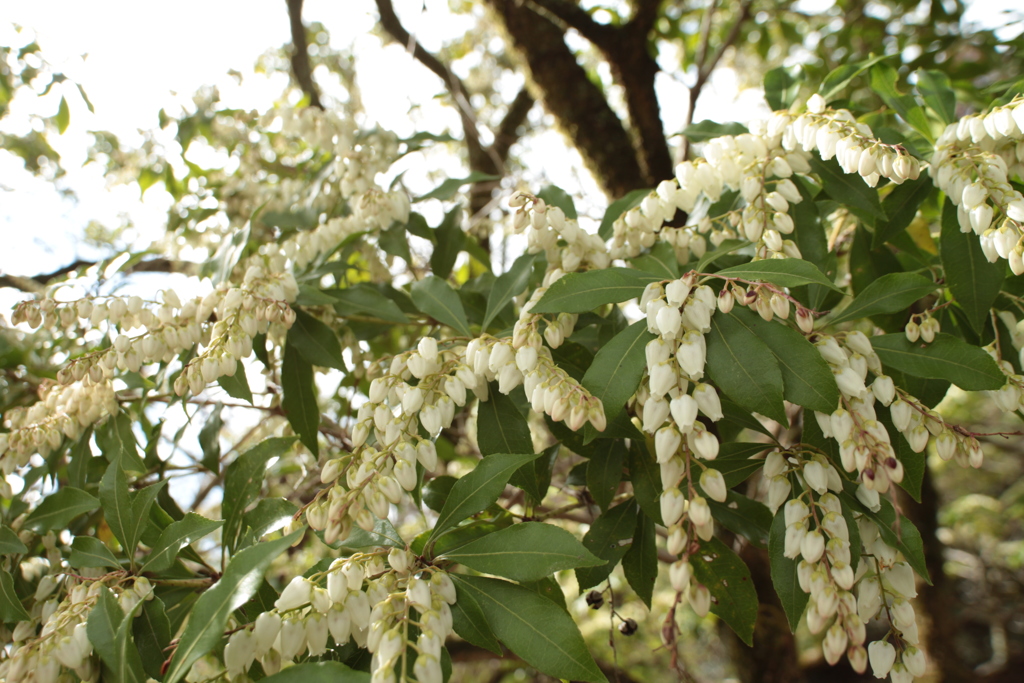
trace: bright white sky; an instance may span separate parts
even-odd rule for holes
[[[47,60],[85,88],[97,110],[91,115],[68,83],[71,123],[64,137],[52,141],[65,160],[68,174],[64,182],[78,193],[78,203],[62,200],[49,183],[25,177],[19,161],[0,154],[0,271],[27,275],[50,270],[80,257],[97,257],[78,242],[83,228],[91,219],[114,228],[128,215],[140,231],[140,245],[159,234],[169,200],[159,187],[150,190],[141,202],[137,189],[127,186],[108,188],[97,166],[80,167],[90,130],[110,130],[128,144],[139,141],[137,130],[157,127],[156,113],[162,106],[174,111],[202,85],[218,84],[225,100],[234,106],[264,108],[282,90],[282,84],[251,76],[240,89],[226,73],[232,68],[248,75],[259,54],[290,41],[284,0],[249,0],[240,14],[240,3],[203,0],[181,0],[157,12],[136,0],[107,0],[100,4],[73,0],[40,0],[5,4],[4,19],[35,31]],[[322,22],[329,30],[335,47],[355,45],[364,100],[369,115],[384,127],[406,136],[423,125],[436,132],[459,129],[453,113],[432,99],[440,90],[439,82],[394,44],[385,49],[371,33],[377,16],[372,0],[307,0],[303,20]],[[580,178],[578,156],[566,152],[560,134],[551,132],[522,154],[530,167],[541,167],[549,180],[567,188],[579,188],[600,202],[602,197],[588,177]],[[396,0],[396,6],[406,25],[431,50],[439,41],[464,29],[468,18],[453,19],[446,0]],[[695,119],[757,118],[766,111],[758,91],[737,92],[733,74],[722,72],[703,95]],[[685,108],[685,88],[666,74],[659,82],[667,131],[679,130]],[[29,107],[41,116],[54,114],[61,94],[57,87],[50,97],[34,101],[20,97],[2,126],[8,129],[24,128]],[[980,0],[975,4],[976,18],[991,21],[998,11],[1015,7],[1015,0]],[[10,25],[0,25],[0,41],[10,45]],[[411,104],[421,105],[415,119],[408,114]]]

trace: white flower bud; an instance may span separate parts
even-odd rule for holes
[[[815,529],[808,532],[801,541],[800,548],[801,554],[806,561],[813,564],[819,560],[824,552],[825,543],[823,537],[819,531]]]
[[[660,504],[663,523],[667,526],[673,526],[682,517],[686,504],[686,500],[682,492],[677,487],[663,492],[660,498]]]
[[[274,604],[276,609],[280,612],[291,610],[306,604],[310,602],[312,584],[301,576],[296,576],[290,581]]]
[[[679,559],[670,566],[670,582],[672,587],[676,592],[680,592],[688,590],[692,576],[692,567],[689,561],[684,559]]]
[[[895,661],[896,653],[895,648],[888,642],[883,640],[871,643],[868,647],[868,656],[872,669],[873,675],[877,678],[885,678],[890,672]]]
[[[724,502],[728,496],[728,491],[724,477],[720,471],[708,468],[704,471],[700,478],[700,486],[711,499],[720,502]]]
[[[691,607],[698,617],[703,617],[707,615],[710,609],[711,601],[711,596],[709,591],[704,585],[691,583],[687,596],[689,603]]]

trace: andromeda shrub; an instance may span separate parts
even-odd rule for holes
[[[928,580],[921,535],[901,512],[897,488],[919,498],[928,449],[967,468],[981,466],[986,435],[947,421],[935,408],[950,387],[988,392],[1002,411],[1020,411],[1024,243],[1024,101],[1013,89],[986,111],[956,119],[955,97],[942,73],[918,72],[913,93],[899,92],[892,68],[875,61],[833,73],[804,106],[769,88],[772,116],[726,136],[706,122],[691,131],[701,157],[678,165],[675,178],[612,203],[599,226],[583,222],[563,191],[512,192],[505,198],[511,231],[525,236],[525,251],[500,275],[453,199],[468,179],[451,179],[421,198],[377,182],[417,142],[358,128],[351,118],[313,108],[253,114],[225,110],[206,117],[207,141],[238,162],[180,191],[175,224],[153,249],[56,282],[14,309],[4,343],[24,352],[9,364],[0,460],[3,472],[0,678],[10,683],[66,680],[163,681],[311,680],[440,683],[452,672],[445,644],[453,635],[499,654],[504,648],[556,679],[605,681],[565,605],[560,582],[570,570],[594,607],[616,567],[648,608],[660,573],[676,596],[660,630],[665,645],[675,647],[682,610],[714,615],[750,644],[759,603],[738,545],[767,547],[773,582],[793,630],[803,620],[827,659],[900,682],[923,675],[927,664],[913,605],[917,582]],[[103,278],[155,255],[192,274],[188,285],[122,297],[104,287]],[[167,489],[201,471],[224,493],[219,520],[181,510]],[[180,409],[200,423],[203,454],[193,462],[160,446],[165,418]],[[833,106],[853,77],[867,69],[885,109],[857,114]],[[258,414],[234,449],[221,453],[220,433],[232,434],[230,415]],[[440,203],[449,211],[435,228],[411,207]],[[569,512],[593,519],[581,539]],[[874,620],[883,635],[868,643],[866,625]]]

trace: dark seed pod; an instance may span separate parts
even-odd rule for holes
[[[619,624],[619,632],[626,636],[632,636],[638,629],[637,623],[633,618],[628,618]]]
[[[591,590],[586,597],[586,601],[589,607],[594,610],[599,609],[603,606],[604,602],[602,594],[595,590]]]

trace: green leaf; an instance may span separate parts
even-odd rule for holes
[[[149,518],[149,509],[160,490],[167,482],[164,480],[134,493],[129,492],[126,476],[120,462],[113,462],[108,467],[100,483],[99,492],[105,520],[120,543],[125,553],[134,566],[134,556],[136,548]]]
[[[883,220],[887,218],[880,204],[877,190],[867,185],[861,176],[854,174],[846,174],[834,158],[828,161],[822,161],[817,155],[812,155],[809,160],[813,172],[821,179],[824,192],[835,201],[849,207],[872,226],[879,219]]]
[[[636,594],[642,599],[649,609],[652,605],[653,591],[659,570],[656,537],[655,522],[646,515],[642,513],[637,515],[637,520],[632,543],[622,560],[623,571],[626,578]]]
[[[314,456],[319,456],[318,437],[320,418],[320,412],[317,400],[313,367],[293,344],[286,344],[281,369],[281,379],[283,394],[281,405],[290,424],[302,442]]]
[[[377,242],[379,247],[386,253],[403,259],[406,263],[410,263],[412,259],[407,236],[407,227],[400,224],[394,221],[387,229],[380,231]]]
[[[451,327],[460,334],[466,336],[471,336],[470,329],[462,303],[457,294],[447,282],[435,276],[431,275],[413,283],[411,290],[412,300],[418,309],[427,315],[442,323]]]
[[[869,68],[883,60],[887,59],[892,55],[880,55],[871,57],[863,61],[855,63],[842,65],[829,73],[822,82],[818,91],[827,102],[834,100],[842,93],[852,80]]]
[[[630,445],[629,452],[629,475],[636,501],[645,514],[657,523],[661,524],[660,498],[663,488],[659,466],[644,444],[639,440],[633,440]]]
[[[912,304],[937,289],[938,285],[930,279],[914,273],[899,272],[886,274],[874,280],[866,287],[835,317],[831,320],[832,324],[854,320],[858,320],[879,315],[904,311]]]
[[[4,623],[11,623],[30,620],[30,616],[24,608],[15,591],[13,577],[8,571],[0,568],[0,620]]]
[[[187,624],[165,674],[163,683],[177,683],[187,674],[194,662],[212,650],[221,640],[229,616],[252,597],[261,584],[264,573],[272,561],[294,542],[300,539],[305,529],[300,529],[285,537],[246,548],[233,557],[220,579],[195,602]]]
[[[125,683],[142,683],[148,679],[144,671],[139,649],[134,642],[132,634],[135,614],[140,611],[145,601],[139,603],[121,620],[114,637],[114,649],[116,661],[115,665],[108,664],[113,671],[113,680]]]
[[[934,138],[929,121],[923,109],[917,102],[913,95],[901,93],[897,87],[897,83],[899,76],[895,68],[885,63],[878,63],[871,68],[871,87],[889,107],[893,109],[900,117],[932,143]]]
[[[28,552],[28,549],[13,530],[4,525],[0,525],[0,555],[4,555],[23,554]]]
[[[172,636],[169,619],[166,614],[164,603],[160,598],[154,597],[145,601],[138,616],[133,621],[132,627],[134,641],[140,655],[143,668],[147,675],[158,680],[162,675],[160,670],[165,659],[164,650],[169,644]]]
[[[38,507],[29,514],[22,527],[42,535],[51,530],[63,529],[67,528],[72,520],[79,515],[96,510],[100,505],[100,501],[96,498],[81,490],[73,487],[63,487],[55,493],[45,497]]]
[[[873,512],[862,504],[856,497],[856,483],[846,482],[846,488],[839,496],[844,506],[867,517],[876,524],[881,538],[887,544],[903,553],[908,563],[927,583],[931,584],[924,553],[923,541],[919,531],[907,517],[900,515],[898,528],[896,522],[896,512],[887,498],[881,498],[881,509],[877,512]]]
[[[69,126],[70,120],[70,113],[69,106],[64,96],[62,96],[59,105],[58,111],[55,117],[55,122],[59,132],[62,136]]]
[[[909,342],[903,333],[871,337],[872,346],[884,364],[913,376],[948,381],[967,391],[996,390],[1005,384],[1005,377],[991,356],[980,348],[969,344],[956,337],[943,333],[937,334],[934,341],[929,344]]]
[[[183,519],[169,524],[161,533],[159,539],[142,566],[139,572],[161,572],[171,567],[178,553],[184,547],[216,530],[225,523],[219,520],[211,520],[190,511]],[[227,497],[223,503],[227,508]]]
[[[562,570],[580,567],[602,565],[603,561],[592,554],[568,531],[552,525],[539,522],[525,522],[507,527],[446,553],[440,557],[465,565],[474,570],[519,581],[536,581]]]
[[[693,269],[698,272],[704,272],[708,266],[716,262],[721,258],[742,248],[750,244],[746,240],[732,239],[726,239],[714,250],[706,253],[698,261],[696,265]]]
[[[987,260],[975,235],[961,233],[956,209],[947,197],[942,210],[940,245],[940,254],[947,284],[954,298],[960,306],[975,333],[981,334],[990,316],[990,310],[1002,286],[1005,266],[991,263]]]
[[[293,518],[298,509],[296,505],[283,498],[262,498],[253,509],[245,513],[243,517],[245,525],[249,527],[254,542],[260,539],[267,534],[285,527]]]
[[[444,280],[449,276],[458,256],[466,241],[466,236],[460,225],[460,219],[462,215],[462,207],[460,203],[446,213],[441,223],[434,232],[436,239],[436,243],[430,258],[431,269],[434,275]]]
[[[473,183],[487,181],[500,180],[499,176],[492,175],[474,171],[464,178],[450,178],[445,180],[436,188],[430,192],[413,200],[415,203],[429,199],[438,199],[444,201],[452,199],[462,186]]]
[[[540,254],[525,254],[516,259],[508,271],[497,277],[488,297],[486,312],[481,327],[486,330],[494,319],[509,302],[526,288],[535,261]]]
[[[537,197],[544,200],[548,204],[557,207],[562,210],[566,217],[575,221],[578,217],[574,202],[571,196],[561,188],[555,185],[548,185],[537,193]]]
[[[397,304],[372,286],[365,284],[358,284],[342,289],[325,290],[336,300],[335,308],[338,313],[344,316],[360,314],[371,316],[383,320],[403,324],[407,323],[408,319]]]
[[[125,616],[123,611],[109,589],[104,586],[99,589],[96,604],[88,615],[86,628],[88,637],[96,652],[112,674],[119,669],[116,642],[117,630]]]
[[[456,582],[457,594],[457,601],[451,607],[453,630],[463,639],[472,644],[501,656],[503,652],[501,644],[491,629],[483,612],[483,608],[475,595],[467,591],[459,590],[459,586]]]
[[[644,189],[637,189],[630,192],[610,204],[606,210],[598,230],[598,234],[601,239],[606,240],[610,239],[614,232],[614,222],[623,214],[630,209],[638,206],[641,202],[651,191]]]
[[[784,513],[780,511],[773,520],[769,542],[769,549],[770,569],[773,585],[788,619],[791,630],[795,633],[805,609],[810,596],[802,590],[799,584],[796,561],[784,556],[786,526]]]
[[[562,445],[557,442],[550,447],[544,450],[543,455],[532,462],[523,466],[512,474],[508,483],[525,491],[534,503],[538,504],[542,502],[546,496],[551,483],[553,466]]]
[[[747,308],[736,307],[730,313],[737,321],[765,343],[774,355],[782,375],[784,400],[821,412],[830,413],[836,409],[840,395],[833,375],[827,363],[813,345],[799,332],[779,322],[767,322]]]
[[[903,464],[904,472],[903,478],[899,484],[916,502],[921,503],[921,492],[925,471],[927,467],[927,452],[917,453],[913,451],[903,434],[896,429],[887,411],[880,411],[877,415],[877,420],[886,428],[897,459]]]
[[[267,683],[370,683],[371,678],[369,673],[355,670],[340,662],[330,661],[311,662],[307,661],[287,668],[275,674],[261,679]]]
[[[649,253],[630,259],[631,265],[637,269],[665,279],[678,279],[680,275],[679,266],[674,247],[666,241],[659,241],[650,249]]]
[[[242,523],[244,512],[249,505],[256,500],[262,489],[267,463],[271,458],[280,457],[290,449],[295,441],[295,437],[279,437],[264,440],[241,455],[226,468],[224,482],[223,513],[224,521],[223,543],[230,553],[237,548],[244,529]],[[198,517],[192,525],[177,527],[176,535],[183,537],[180,532],[198,527],[203,517]]]
[[[253,404],[253,396],[247,378],[244,367],[239,363],[235,372],[231,375],[223,375],[218,380],[219,386],[231,397]]]
[[[295,309],[296,318],[294,323],[287,333],[287,345],[295,347],[303,357],[307,361],[313,365],[344,370],[345,366],[342,356],[340,344],[334,331],[324,323],[300,309]]]
[[[111,567],[117,569],[121,568],[120,564],[112,553],[103,542],[94,537],[86,536],[79,536],[74,539],[71,553],[68,561],[72,567],[77,568]]]
[[[769,540],[769,534],[772,522],[772,515],[768,508],[762,503],[734,491],[729,491],[725,503],[720,503],[710,499],[707,500],[715,520],[731,531],[742,536],[758,547],[765,548]],[[716,461],[711,463],[713,467],[717,465]]]
[[[607,421],[609,425],[623,410],[626,402],[635,392],[646,368],[645,346],[656,337],[648,332],[646,320],[640,320],[616,335],[598,351],[593,361],[585,374],[581,383],[591,394],[602,401]],[[589,422],[585,428],[585,434],[591,439],[597,434]]]
[[[375,519],[373,530],[368,532],[358,527],[354,527],[352,532],[347,538],[337,542],[333,547],[355,550],[380,547],[406,547],[405,541],[388,519]]]
[[[717,313],[711,319],[712,330],[707,337],[706,370],[713,382],[734,402],[748,410],[766,416],[784,425],[788,424],[783,401],[783,382],[782,375],[774,355],[767,345],[749,329],[739,323],[734,316]]]
[[[947,74],[937,70],[920,70],[915,72],[916,80],[915,89],[921,97],[926,107],[934,113],[943,125],[948,125],[957,121],[955,112],[956,104],[956,97]]]
[[[451,489],[457,479],[449,475],[440,475],[429,480],[424,486],[422,490],[422,496],[424,504],[430,509],[436,512],[440,512],[443,507],[445,502],[450,494]]]
[[[788,109],[794,102],[799,93],[801,82],[800,74],[801,68],[783,67],[781,66],[770,70],[764,75],[763,86],[766,100],[773,111]]]
[[[752,645],[754,628],[758,610],[758,599],[748,568],[740,558],[719,539],[713,538],[709,541],[699,541],[700,549],[690,557],[694,578],[708,588],[712,596],[711,612],[724,620],[747,645]]]
[[[201,429],[198,439],[204,455],[202,461],[203,466],[216,475],[220,473],[220,464],[221,450],[219,437],[223,422],[221,415],[223,404],[217,403]]]
[[[902,184],[895,187],[882,202],[882,208],[888,218],[877,223],[872,241],[872,249],[878,249],[886,242],[901,234],[911,223],[914,219],[920,206],[931,193],[934,188],[930,176],[922,174],[917,180],[908,180]]]
[[[600,507],[602,511],[606,511],[613,499],[621,481],[623,465],[627,455],[626,445],[622,439],[604,439],[599,441],[590,459],[587,470],[587,487],[595,503]]]
[[[525,416],[521,413],[512,397],[499,392],[492,386],[488,400],[479,402],[478,407],[478,417],[477,440],[481,455],[487,456],[499,453],[526,453],[534,450],[533,441]]]
[[[582,313],[591,311],[606,304],[623,302],[640,296],[649,283],[659,281],[664,278],[630,268],[614,267],[608,269],[566,274],[550,286],[547,291],[532,309],[530,313]]]
[[[688,126],[680,133],[692,143],[705,142],[712,139],[723,136],[734,136],[749,133],[748,128],[737,122],[733,122],[721,123],[706,119]]]
[[[141,474],[147,471],[144,462],[138,453],[137,444],[132,428],[132,419],[126,412],[121,411],[96,432],[96,441],[103,455],[111,462],[121,461],[124,469],[130,472]]]
[[[473,471],[459,479],[453,486],[449,497],[440,513],[429,538],[430,543],[461,521],[485,509],[497,500],[512,473],[523,465],[537,459],[541,454],[494,454],[483,458]]]
[[[812,284],[818,284],[837,291],[842,291],[812,264],[801,259],[790,258],[762,260],[720,270],[717,275],[722,277],[737,278],[758,282],[766,282],[785,287],[796,287]]]
[[[577,627],[570,616],[553,602],[526,588],[498,579],[457,575],[453,575],[460,601],[463,595],[470,595],[479,605],[494,634],[524,661],[546,674],[558,678],[600,683],[608,681],[595,664]]]
[[[583,539],[583,546],[596,556],[605,561],[602,565],[577,568],[575,573],[581,591],[595,586],[605,580],[628,550],[631,545],[636,526],[637,506],[633,500],[628,500],[604,513],[595,520]]]

